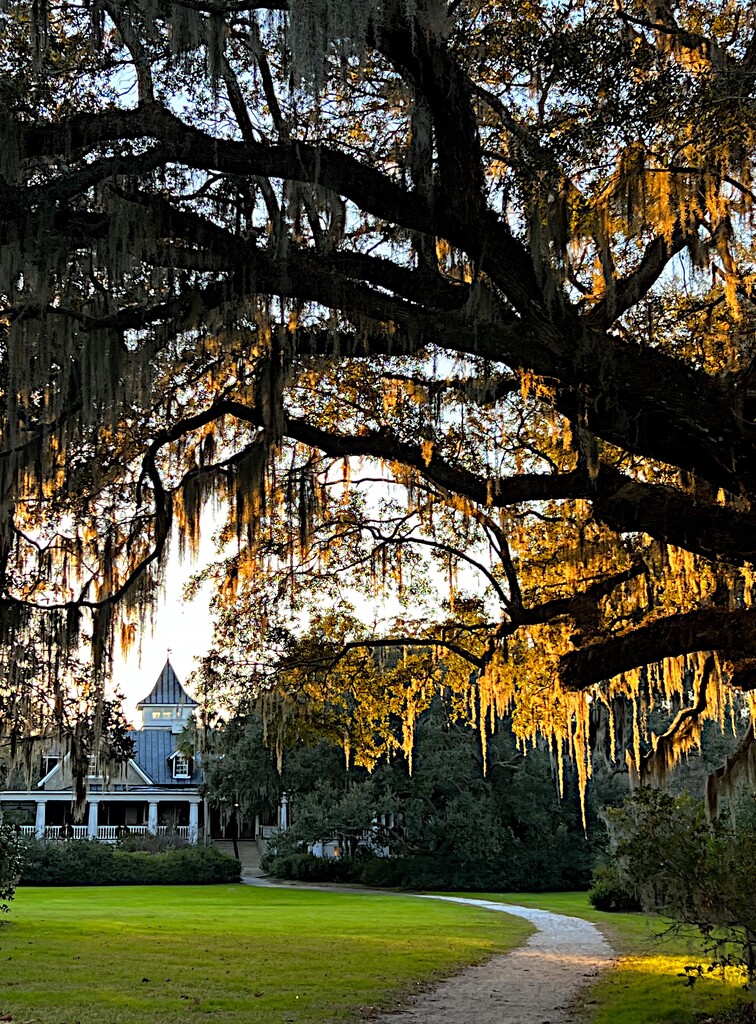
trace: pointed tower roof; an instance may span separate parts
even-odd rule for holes
[[[168,658],[162,671],[149,695],[137,704],[137,710],[147,705],[168,705],[199,706],[197,702],[188,695],[179,681]]]

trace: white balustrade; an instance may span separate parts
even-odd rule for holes
[[[96,827],[96,835],[91,837],[100,841],[112,843],[119,839],[119,831],[125,826],[113,825],[101,825]],[[178,826],[172,827],[164,825],[156,826],[155,834],[162,836],[174,834],[183,839],[190,839],[191,826]],[[72,825],[72,833],[69,837],[77,840],[90,838],[90,828],[86,825]],[[44,829],[44,839],[49,841],[60,840],[62,826],[52,825],[46,825]],[[151,833],[149,824],[128,825],[126,835],[147,835]],[[37,827],[33,825],[19,826],[19,834],[25,837],[34,837],[37,833]],[[276,830],[274,826],[263,826],[261,830],[262,834],[270,835]]]

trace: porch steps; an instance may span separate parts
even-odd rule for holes
[[[240,861],[242,865],[242,875],[246,877],[259,877],[263,875],[260,865],[261,855],[256,842],[249,840],[238,840],[237,843]],[[229,840],[216,840],[215,845],[222,852],[230,856],[234,856],[233,842]]]

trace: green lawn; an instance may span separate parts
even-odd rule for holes
[[[605,972],[600,980],[586,992],[583,998],[584,1017],[592,1024],[688,1024],[699,1014],[712,1015],[732,1009],[744,1002],[745,995],[737,979],[709,976],[687,988],[680,975],[686,965],[701,963],[701,955],[695,935],[692,931],[686,936],[664,934],[664,922],[638,914],[598,912],[591,906],[586,893],[507,893],[503,894],[480,894],[480,898],[497,900],[579,917],[597,924],[619,955],[617,969]],[[479,894],[463,894],[477,899]]]
[[[20,889],[10,914],[0,925],[0,1015],[41,1024],[172,1024],[189,1020],[260,1024],[308,1024],[366,1014],[366,1007],[389,1005],[428,980],[522,943],[532,929],[524,920],[446,903],[385,894],[230,886]],[[605,914],[595,911],[582,893],[531,894],[463,894],[530,906],[584,918],[597,923],[620,955],[619,964],[585,994],[585,1019],[593,1024],[688,1024],[696,1014],[712,1014],[736,1005],[744,996],[735,984],[708,979],[688,989],[676,974],[699,957],[688,939],[658,937],[661,925],[636,914]]]
[[[10,914],[0,926],[0,1017],[10,1012],[14,1020],[48,1024],[168,1024],[190,1020],[268,1024],[305,1024],[343,1018],[368,1006],[387,1005],[431,978],[521,944],[533,929],[516,918],[449,904],[400,896],[258,888],[233,885],[205,887],[130,887],[19,889]]]

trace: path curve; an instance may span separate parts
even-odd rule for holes
[[[379,1024],[567,1024],[574,1020],[569,1005],[582,988],[590,984],[602,969],[610,965],[615,953],[595,925],[581,919],[520,906],[460,897],[419,896],[416,898],[444,900],[524,917],[538,929],[523,946],[509,953],[496,955],[482,964],[465,969],[416,997],[403,1009],[375,1017]]]
[[[495,955],[483,963],[463,970],[433,986],[397,1010],[369,1016],[375,1024],[552,1024],[571,1024],[575,1019],[569,1007],[579,992],[594,980],[600,971],[612,963],[615,953],[596,925],[581,919],[537,909],[487,900],[441,895],[404,894],[416,898],[452,902],[526,918],[537,930],[523,946],[508,953]],[[388,896],[397,894],[377,890],[346,890],[342,887],[299,884],[301,887],[321,890],[366,892]],[[290,886],[257,876],[242,879],[248,884],[286,888]]]

